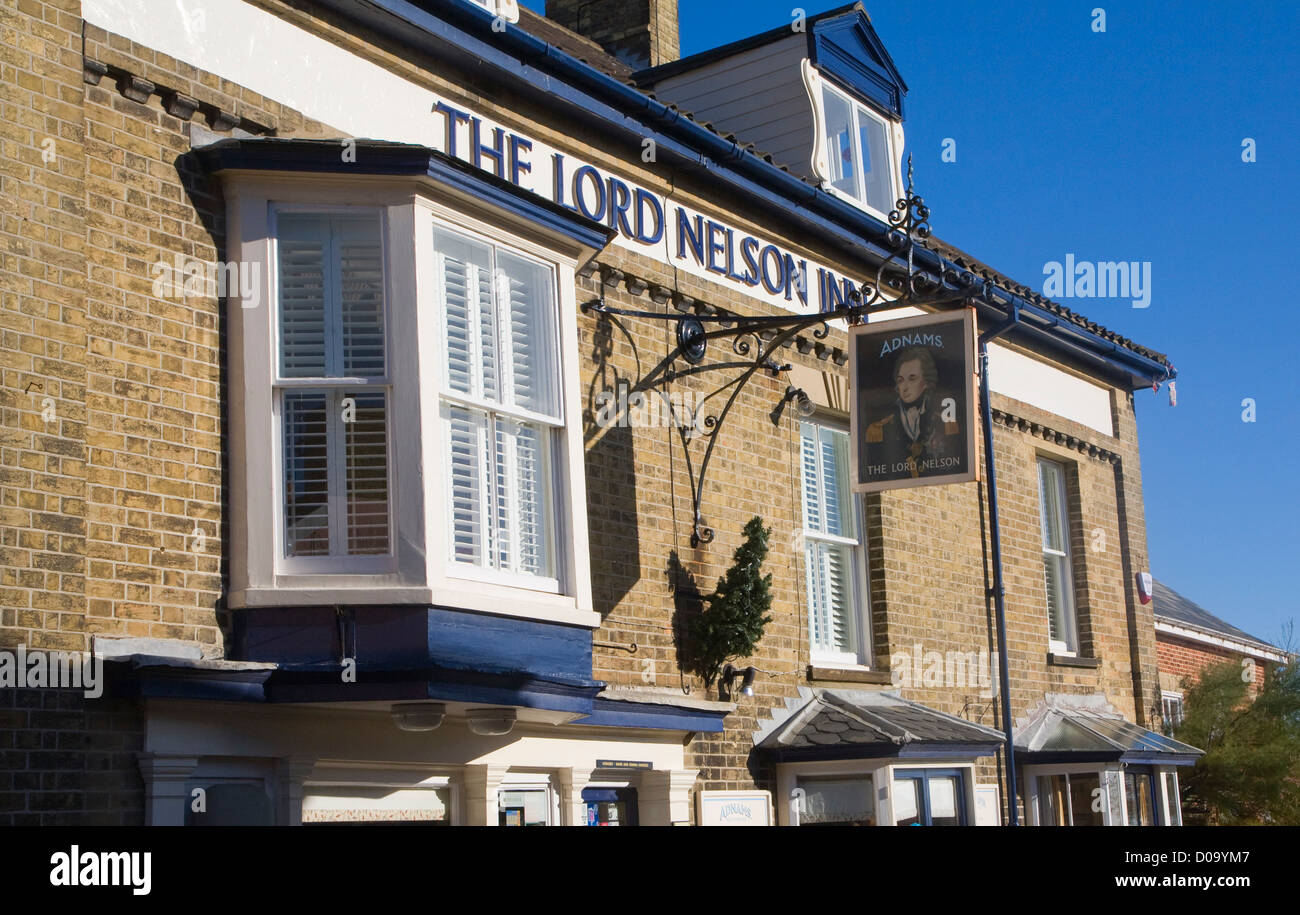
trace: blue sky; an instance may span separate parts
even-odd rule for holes
[[[1300,146],[1300,49],[1300,3],[1211,3],[923,2],[866,3],[872,21],[910,88],[905,104],[907,144],[936,234],[1023,283],[1042,289],[1045,262],[1064,260],[1151,262],[1150,307],[1135,310],[1130,300],[1062,299],[1062,303],[1145,346],[1169,354],[1178,371],[1178,407],[1170,408],[1166,388],[1136,394],[1151,572],[1175,590],[1262,639],[1278,640],[1284,620],[1300,617],[1297,594],[1300,421],[1300,308],[1289,286],[1300,278],[1293,221],[1300,216],[1300,185],[1293,159]],[[683,56],[791,22],[790,0],[679,0]],[[956,140],[957,162],[940,160],[944,138]],[[1255,139],[1257,162],[1242,162],[1242,139]],[[1092,31],[1092,9],[1105,8],[1106,32]],[[1244,398],[1255,400],[1255,422],[1243,422]],[[805,6],[809,16],[839,4]]]

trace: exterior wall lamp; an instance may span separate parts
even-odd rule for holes
[[[396,726],[403,731],[419,732],[436,730],[444,721],[446,708],[444,704],[428,702],[394,704],[391,709],[392,717]]]
[[[730,701],[732,683],[738,677],[742,677],[739,695],[746,697],[754,697],[753,685],[757,671],[755,667],[751,666],[744,669],[739,669],[728,663],[723,668],[718,681],[719,696],[724,701]]]
[[[478,736],[502,736],[510,733],[517,719],[515,708],[481,708],[468,710],[467,720],[470,731]]]

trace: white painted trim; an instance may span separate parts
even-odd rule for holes
[[[777,763],[777,793],[773,800],[777,816],[777,825],[790,826],[790,794],[796,786],[798,777],[822,777],[855,776],[872,779],[877,825],[894,826],[892,786],[894,769],[959,769],[964,771],[965,801],[968,825],[974,825],[975,811],[975,763],[972,758],[945,760],[905,760],[890,757],[872,759]]]
[[[1155,621],[1155,628],[1157,632],[1200,643],[1228,649],[1254,658],[1283,663],[1287,662],[1287,656],[1278,651],[1265,649],[1257,644],[1244,642],[1224,635],[1217,635],[1183,624],[1174,624],[1158,618]]]
[[[1024,785],[1026,821],[1029,825],[1039,826],[1043,825],[1039,803],[1037,780],[1039,776],[1063,775],[1097,775],[1106,801],[1103,811],[1103,826],[1123,825],[1126,821],[1122,810],[1124,792],[1122,782],[1120,788],[1121,808],[1117,823],[1115,812],[1111,808],[1109,786],[1109,773],[1121,774],[1122,770],[1117,764],[1093,763],[1029,765],[1020,769]]]
[[[231,608],[368,602],[434,603],[494,614],[596,628],[601,622],[591,599],[579,378],[575,259],[572,251],[555,249],[541,232],[531,238],[504,231],[430,196],[415,181],[310,181],[232,173],[226,182],[232,252],[238,252],[240,264],[258,267],[255,307],[245,308],[237,297],[229,298],[231,381],[231,454],[256,458],[231,460],[231,586],[228,597]],[[272,205],[333,210],[360,205],[384,213],[387,317],[391,330],[389,341],[390,416],[403,419],[389,424],[394,469],[390,479],[396,561],[392,568],[380,573],[298,572],[277,559],[281,554],[283,486],[280,471],[279,419],[272,394],[278,364],[275,343],[276,307]],[[521,589],[514,578],[479,582],[459,575],[447,558],[443,501],[431,496],[428,468],[440,466],[444,443],[438,416],[440,334],[433,284],[433,250],[428,229],[434,216],[551,265],[557,294],[564,418],[554,499],[556,514],[556,578]],[[548,586],[563,593],[546,594]]]
[[[833,185],[829,165],[824,94],[830,91],[847,103],[852,114],[854,149],[858,151],[855,167],[861,181],[865,174],[862,162],[860,117],[862,112],[884,127],[888,170],[888,205],[892,206],[901,195],[900,189],[903,185],[901,173],[901,146],[896,147],[895,142],[902,125],[879,114],[863,101],[825,80],[806,59],[801,67],[805,86],[812,101],[815,136],[812,157],[813,175],[818,178],[822,189],[887,223],[889,210],[879,210],[866,201],[844,192]]]
[[[1052,652],[1065,656],[1076,656],[1079,648],[1079,637],[1075,583],[1070,523],[1071,509],[1067,479],[1070,469],[1069,463],[1053,455],[1037,454],[1034,466],[1039,484],[1039,508],[1040,532],[1046,505],[1043,499],[1042,489],[1043,477],[1042,464],[1047,463],[1056,468],[1057,507],[1060,515],[1056,520],[1057,533],[1064,550],[1052,550],[1043,542],[1039,553],[1050,555],[1062,560],[1063,576],[1062,586],[1063,616],[1062,624],[1069,638],[1062,640],[1054,640],[1049,637],[1049,648]]]
[[[812,176],[824,184],[830,181],[830,173],[827,152],[824,106],[822,100],[822,80],[819,72],[808,58],[801,60],[800,69],[804,85],[809,97],[812,114],[814,136],[811,149],[810,164]]]
[[[988,345],[989,361],[989,383],[993,391],[1093,429],[1109,437],[1115,436],[1110,389],[1100,386],[1038,359],[996,343]]]
[[[820,412],[812,416],[799,418],[799,478],[800,526],[804,539],[850,547],[851,609],[855,648],[854,652],[841,652],[819,649],[812,644],[811,604],[807,592],[807,571],[805,567],[802,585],[805,597],[804,622],[809,642],[810,662],[816,665],[848,670],[870,670],[872,637],[869,571],[869,558],[866,542],[866,515],[861,495],[852,491],[851,480],[846,479],[852,521],[858,537],[851,538],[824,533],[808,528],[806,514],[807,503],[806,482],[803,464],[803,425],[808,424],[817,430],[824,428],[847,435],[849,431],[846,423],[839,417]],[[819,486],[823,476],[820,434],[818,430],[816,470]],[[800,561],[807,565],[807,551],[803,549]]]

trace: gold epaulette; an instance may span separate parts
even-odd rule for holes
[[[892,421],[894,416],[888,416],[883,419],[869,425],[866,431],[865,439],[867,443],[881,443],[883,440],[883,433],[884,425]]]

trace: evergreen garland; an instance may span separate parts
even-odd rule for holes
[[[702,598],[706,607],[689,623],[689,667],[711,685],[725,664],[730,660],[750,656],[761,639],[766,625],[770,621],[772,574],[762,575],[762,564],[768,552],[768,539],[772,530],[764,528],[761,517],[755,516],[744,527],[745,541],[734,553],[732,566],[719,581],[715,592]]]

